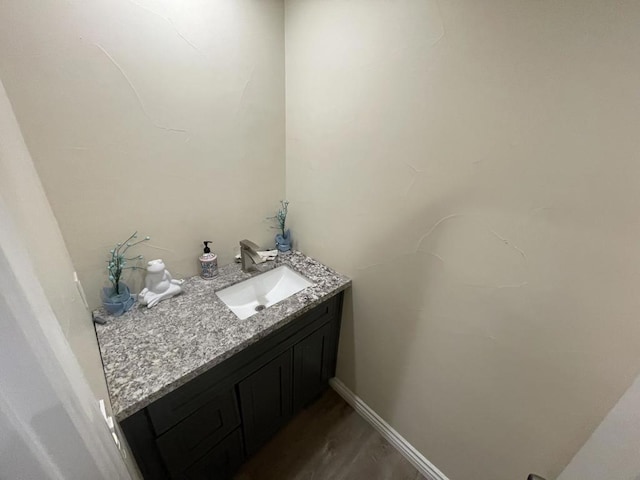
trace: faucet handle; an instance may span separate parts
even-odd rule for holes
[[[246,239],[239,241],[241,248],[245,248],[257,252],[260,248],[257,244],[247,239]]]

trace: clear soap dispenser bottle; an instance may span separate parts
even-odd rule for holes
[[[213,254],[208,246],[211,241],[204,241],[203,243],[205,247],[203,255],[199,257],[201,268],[201,274],[202,278],[207,279],[213,278],[218,275],[217,255]]]

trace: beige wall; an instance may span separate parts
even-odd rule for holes
[[[265,217],[273,212],[284,195],[284,88],[283,1],[225,0],[210,1],[104,0],[85,2],[18,0],[0,3],[0,72],[30,151],[91,305],[99,304],[99,292],[105,281],[104,261],[111,245],[136,230],[153,238],[149,245],[137,250],[148,259],[162,257],[175,277],[196,275],[202,240],[211,240],[222,264],[230,262],[239,239],[247,237],[271,247],[274,233]],[[140,276],[128,280],[137,287]]]
[[[108,399],[101,361],[90,312],[85,308],[82,298],[74,280],[74,269],[59,228],[27,149],[4,89],[0,82],[0,193],[24,242],[39,280],[69,344],[82,368],[96,398]]]
[[[10,213],[13,225],[2,225],[2,228],[15,228],[18,237],[23,241],[39,281],[71,350],[76,358],[95,400],[95,408],[97,413],[99,399],[104,399],[110,413],[110,404],[91,315],[86,308],[74,278],[74,267],[55,218],[27,148],[4,88],[0,81],[0,197]],[[133,479],[140,477],[130,452],[124,461]],[[124,436],[120,435],[124,445]]]
[[[286,3],[287,195],[292,202],[290,222],[299,247],[354,278],[353,296],[348,298],[340,352],[339,377],[444,472],[454,480],[523,478],[531,470],[552,478],[560,472],[640,371],[640,298],[635,290],[640,269],[636,145],[640,117],[637,61],[640,7],[627,3],[568,1],[290,0]],[[203,2],[26,0],[0,3],[0,73],[72,258],[92,304],[97,305],[106,250],[136,228],[154,240],[139,251],[149,258],[162,256],[176,277],[195,274],[200,240],[212,239],[223,263],[230,261],[238,240],[245,236],[267,245],[273,233],[265,219],[284,195],[285,49],[282,1],[255,0]],[[0,186],[10,196],[48,295],[75,350],[97,392],[104,388],[87,314],[68,278],[74,272],[32,165],[3,157]]]
[[[640,254],[638,133],[640,129],[639,6],[633,2],[564,1],[292,0],[286,2],[287,195],[293,207],[290,222],[299,247],[354,278],[354,287],[342,333],[338,376],[452,480],[523,480],[530,471],[555,478],[640,371],[640,294]]]
[[[10,212],[12,225],[1,225],[5,228],[15,229],[16,236],[22,240],[39,282],[66,339],[78,363],[95,399],[94,407],[97,413],[99,399],[104,399],[110,413],[110,404],[91,316],[85,305],[79,289],[75,281],[73,265],[59,228],[25,143],[4,87],[0,81],[0,198]],[[130,452],[124,461],[133,479],[140,477]],[[70,371],[71,380],[77,379]]]

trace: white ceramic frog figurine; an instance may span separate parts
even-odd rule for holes
[[[145,288],[139,293],[138,298],[141,303],[147,305],[148,309],[152,307],[162,300],[172,297],[182,292],[181,286],[185,280],[174,280],[169,272],[166,268],[162,259],[156,259],[148,262],[146,278],[145,279]]]

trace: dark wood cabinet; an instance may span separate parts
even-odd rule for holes
[[[333,373],[331,357],[333,353],[331,337],[332,331],[332,326],[329,322],[298,343],[293,347],[294,388],[293,395],[294,411],[299,410],[317,398],[326,389],[329,379]]]
[[[209,402],[187,417],[180,423],[157,438],[156,443],[164,462],[172,478],[184,478],[183,471],[202,457],[208,455],[219,442],[240,425],[240,419],[235,392],[232,388],[215,397],[211,398]]]
[[[183,471],[178,477],[173,477],[187,480],[226,480],[232,477],[235,472],[243,462],[242,443],[240,429],[237,429],[195,463]]]
[[[290,418],[292,414],[292,370],[291,349],[289,349],[238,384],[242,413],[244,438],[247,454],[251,455],[280,429]]]
[[[145,479],[154,480],[172,479],[187,480],[221,480],[230,478],[247,456],[251,455],[273,436],[295,413],[318,397],[327,388],[328,382],[335,372],[343,293],[339,293],[255,343],[121,422],[121,426]]]

